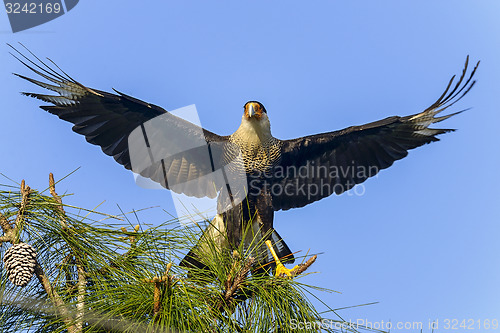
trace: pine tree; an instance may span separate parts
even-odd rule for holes
[[[177,219],[154,225],[139,224],[131,228],[125,215],[113,216],[63,204],[63,197],[56,194],[54,178],[50,174],[48,194],[31,189],[22,182],[19,191],[11,185],[0,191],[0,224],[3,234],[0,238],[0,256],[4,262],[0,275],[0,332],[7,332],[221,332],[301,332],[338,331],[331,326],[319,325],[323,319],[305,296],[313,290],[329,291],[300,283],[300,279],[276,277],[270,274],[256,273],[254,256],[242,249],[229,253],[217,250],[214,243],[209,255],[204,258],[207,268],[187,270],[176,265],[187,251],[197,242],[200,236],[200,228],[180,228]],[[295,278],[303,273],[315,260],[315,255],[295,272]],[[329,323],[343,323],[339,318]],[[308,323],[299,326],[292,323]]]

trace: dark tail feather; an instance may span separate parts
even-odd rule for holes
[[[286,243],[281,237],[276,230],[273,230],[270,237],[275,251],[277,255],[283,263],[292,264],[296,261],[293,254]],[[191,268],[205,269],[207,266],[198,258],[197,251],[198,244],[192,248],[181,261],[179,265],[182,267]],[[266,247],[266,251],[268,252],[267,258],[267,262],[261,262],[264,266],[273,267],[275,266],[273,257],[270,253]]]
[[[296,261],[291,251],[288,246],[275,229],[272,233],[271,236],[271,241],[277,255],[280,259],[282,262],[292,264]]]
[[[195,252],[195,250],[196,246],[195,245],[181,261],[179,265],[179,266],[187,268],[196,268],[203,269],[207,267],[206,265],[199,261]]]

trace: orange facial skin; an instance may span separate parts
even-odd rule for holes
[[[259,102],[255,102],[251,101],[252,102],[247,102],[244,107],[244,114],[247,119],[254,118],[259,121],[262,116],[263,112],[263,107]]]

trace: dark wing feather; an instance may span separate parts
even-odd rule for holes
[[[455,103],[467,93],[475,83],[472,79],[477,68],[477,64],[465,82],[468,61],[468,57],[461,77],[451,90],[454,76],[450,81],[445,91],[436,102],[421,113],[404,117],[395,116],[360,126],[354,126],[338,131],[282,141],[282,160],[269,176],[272,188],[274,210],[285,210],[306,205],[335,193],[339,195],[393,164],[393,162],[407,156],[409,150],[431,142],[440,140],[435,136],[454,130],[450,129],[432,129],[429,125],[442,121],[458,113],[441,116],[436,116]]]
[[[30,93],[22,93],[54,105],[40,107],[64,120],[74,124],[73,131],[84,136],[89,143],[100,146],[103,152],[112,157],[127,169],[131,170],[151,179],[176,192],[199,197],[207,196],[216,198],[216,189],[222,184],[214,184],[214,178],[204,177],[220,166],[220,161],[214,164],[208,151],[209,146],[213,156],[222,156],[227,143],[227,137],[217,135],[167,112],[162,108],[119,92],[115,94],[89,88],[74,80],[52,62],[57,70],[49,66],[30,52],[36,61],[32,60],[13,48],[20,56],[14,55],[17,59],[35,73],[49,82],[44,82],[18,74],[15,75],[43,88],[56,92],[57,95]],[[148,149],[138,149],[134,150],[135,160],[139,160],[143,157],[144,165],[133,164],[131,160],[129,136],[135,131],[141,131],[146,127],[151,130],[145,134]],[[152,160],[149,153],[155,143],[158,143]],[[193,148],[186,151],[181,148],[187,146]],[[189,186],[184,186],[183,182],[191,181]],[[177,138],[174,140],[166,140],[173,137]],[[199,146],[200,141],[203,145]]]

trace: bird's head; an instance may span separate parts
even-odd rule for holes
[[[266,117],[267,119],[267,112],[265,108],[260,102],[254,101],[248,101],[244,106],[244,117],[249,120],[252,119],[259,121],[262,119],[260,118]]]
[[[268,140],[271,136],[270,127],[270,122],[265,108],[260,102],[254,101],[248,101],[244,106],[244,113],[242,118],[242,122],[240,128],[241,133],[245,133],[244,136],[250,137],[253,135],[255,135],[262,141]]]

